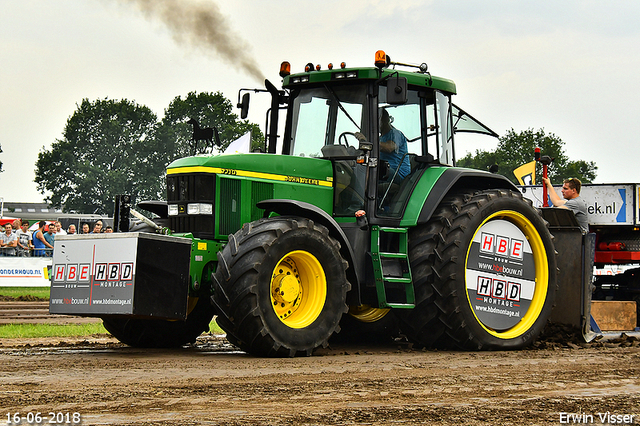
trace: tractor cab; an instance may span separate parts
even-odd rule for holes
[[[289,91],[287,119],[281,153],[288,155],[330,159],[334,169],[334,217],[353,217],[354,213],[363,209],[381,218],[398,218],[402,216],[413,187],[429,164],[454,165],[453,132],[450,97],[455,91],[455,85],[448,80],[432,78],[426,71],[426,65],[416,73],[389,69],[385,67],[331,70],[310,70],[302,75],[285,76],[283,87]],[[396,144],[393,150],[383,151],[380,141],[393,140],[386,134],[392,134]],[[386,129],[380,120],[385,118],[389,121]]]

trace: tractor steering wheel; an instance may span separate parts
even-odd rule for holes
[[[350,132],[346,131],[340,134],[338,140],[338,144],[342,144],[341,141],[342,138],[344,138],[344,144],[348,149],[350,146],[347,140],[347,135],[349,135],[353,137],[357,140],[357,138],[354,132]]]

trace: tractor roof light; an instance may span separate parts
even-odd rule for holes
[[[315,68],[317,70],[315,71],[320,71],[321,69],[321,65],[319,64],[317,64]]]
[[[346,68],[346,64],[345,62],[341,62],[340,67],[342,69]]]
[[[375,66],[381,69],[388,66],[390,63],[390,59],[388,55],[382,50],[378,50],[375,54]]]
[[[308,63],[305,67],[305,72],[309,72],[314,70],[314,64],[312,63]]]
[[[354,70],[352,71],[338,72],[334,73],[333,78],[336,79],[355,78],[359,77],[358,76],[358,72]]]
[[[328,64],[328,69],[331,70],[333,69],[333,64],[331,63]]]
[[[291,66],[289,62],[288,61],[284,61],[281,63],[279,75],[283,78],[291,74]]]

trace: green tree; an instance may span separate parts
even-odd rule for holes
[[[564,152],[564,142],[557,136],[551,133],[546,134],[544,129],[534,130],[528,129],[519,133],[512,129],[499,139],[499,143],[495,151],[476,150],[475,154],[468,154],[457,162],[457,166],[485,170],[494,164],[498,165],[498,173],[506,177],[517,185],[518,181],[512,171],[518,167],[534,160],[534,149],[540,146],[542,155],[547,155],[555,160],[548,166],[548,175],[552,183],[559,184],[566,178],[572,177],[580,179],[584,183],[590,183],[596,178],[597,170],[595,163],[581,160],[571,161]],[[542,174],[542,164],[536,162],[536,183],[540,185]]]
[[[67,122],[61,140],[56,140],[48,151],[43,146],[36,163],[36,182],[41,193],[50,192],[45,200],[55,207],[68,211],[112,215],[114,206],[114,197],[118,194],[131,194],[136,200],[164,198],[163,177],[166,164],[164,157],[165,148],[159,144],[155,135],[157,128],[157,116],[148,108],[127,100],[102,100],[90,101],[85,98]]]
[[[223,150],[234,140],[251,131],[251,145],[252,149],[264,147],[264,137],[258,126],[246,120],[242,121],[238,120],[238,116],[232,112],[234,106],[221,92],[211,93],[203,92],[199,93],[191,92],[184,99],[179,96],[173,99],[165,112],[163,119],[158,132],[158,137],[168,149],[167,163],[177,158],[193,155],[194,149],[192,142],[192,125],[186,122],[191,118],[196,119],[202,128],[211,127],[218,130]],[[195,153],[210,152],[210,147],[205,147],[204,143],[200,142]]]

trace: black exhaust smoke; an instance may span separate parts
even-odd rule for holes
[[[223,59],[235,66],[239,66],[244,72],[253,77],[260,83],[264,83],[265,77],[256,66],[255,59],[249,54],[250,48],[246,42],[236,35],[217,5],[212,1],[182,0],[121,0],[122,2],[135,5],[150,19],[159,19],[168,27],[177,43],[200,47],[209,53],[213,50]]]

